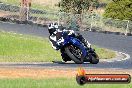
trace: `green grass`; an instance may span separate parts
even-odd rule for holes
[[[49,20],[53,20],[52,21],[54,20],[56,21],[60,18],[55,14],[52,14],[46,13],[48,14],[31,14],[31,16],[36,17],[44,18]]]
[[[48,39],[47,38],[35,37],[37,36],[22,35],[13,33],[9,33],[5,32],[1,31],[3,32],[0,32],[0,62],[36,62],[51,61],[55,60],[56,57],[56,60],[61,60],[60,52],[58,50],[58,52],[53,49],[52,50],[51,44],[50,44]],[[103,59],[115,57],[115,53],[113,51],[101,48],[99,48],[96,46],[94,46],[94,47],[98,54],[100,58],[104,58]]]
[[[113,51],[108,49],[100,48],[97,46],[93,46],[93,48],[94,48],[96,52],[99,56],[101,59],[108,59],[112,58],[116,56],[115,52],[113,52]]]
[[[60,56],[59,52],[57,52],[51,48],[51,46],[48,39],[45,39],[38,37],[23,35],[16,34],[12,33],[0,32],[0,61],[3,62],[17,62],[22,61],[22,62],[39,61],[51,61],[55,59],[53,58],[61,59]]]
[[[7,3],[7,4],[18,5],[16,6],[20,5],[20,0],[0,0],[0,2]]]
[[[54,8],[52,8],[52,6],[47,5],[43,5],[35,3],[33,3],[31,7],[32,8],[40,10],[53,11],[58,11],[58,8],[54,6]]]
[[[53,11],[58,11],[58,7],[57,6],[53,6],[53,7],[49,5],[41,4],[41,2],[39,3],[32,3],[31,8],[37,9],[40,10]],[[19,6],[20,6],[20,1],[22,0],[0,0],[0,2],[2,2],[8,4]],[[50,1],[50,3],[51,3],[51,2]]]
[[[109,3],[113,0],[99,0],[99,2],[104,3]]]
[[[0,79],[0,88],[132,88],[132,84],[131,83],[129,84],[86,84],[83,86],[78,85],[76,82],[75,78],[68,79],[66,78],[51,78],[49,79],[36,79],[38,80],[32,79]]]
[[[58,10],[57,6],[51,7],[53,6],[47,5],[45,5],[37,3],[32,3],[32,4],[31,8],[36,9],[42,10],[46,10],[47,11],[47,14],[31,14],[31,16],[39,17],[46,18],[50,20],[58,20],[58,16],[54,14],[49,14],[48,12],[53,12],[58,11]],[[20,6],[20,0],[0,0],[0,1],[4,3],[13,5]]]

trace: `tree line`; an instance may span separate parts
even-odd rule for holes
[[[105,9],[105,11],[103,15],[105,18],[121,19],[122,20],[131,20],[132,22],[132,0],[113,0],[109,3],[108,3]],[[92,8],[98,9],[99,5],[99,0],[61,0],[58,5],[61,9],[59,10],[61,11],[69,13],[77,14],[81,14],[88,11],[91,7]]]

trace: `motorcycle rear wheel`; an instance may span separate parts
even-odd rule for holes
[[[96,64],[99,63],[99,58],[97,54],[92,54],[91,57],[90,63],[92,64]]]

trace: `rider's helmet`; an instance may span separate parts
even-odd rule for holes
[[[56,23],[52,23],[48,25],[48,30],[51,36],[56,30],[57,28],[58,30],[58,24]]]

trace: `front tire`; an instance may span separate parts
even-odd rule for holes
[[[66,53],[64,49],[62,49],[60,50],[63,61],[68,62],[66,61],[71,61],[71,59]]]
[[[70,47],[75,48],[73,49],[78,48],[79,51],[80,49],[79,48],[72,45],[69,46],[66,46],[65,49],[66,52],[69,57],[77,64],[82,64],[83,62],[82,54],[80,53],[77,57],[70,49]],[[80,55],[80,56],[79,57],[79,55]]]

